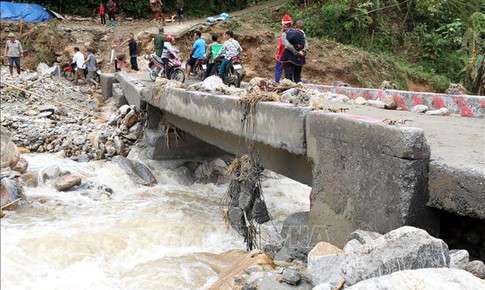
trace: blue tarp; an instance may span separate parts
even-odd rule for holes
[[[11,20],[18,21],[22,19],[27,22],[41,22],[54,18],[51,14],[46,8],[42,6],[37,4],[25,3],[16,3],[1,1],[0,4],[0,20]]]
[[[216,17],[208,17],[206,20],[207,22],[211,24],[216,22],[217,21],[223,21],[229,19],[229,15],[226,13],[221,13],[219,17],[215,18]]]

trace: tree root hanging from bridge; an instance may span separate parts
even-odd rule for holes
[[[224,212],[224,219],[227,226],[231,225],[231,227],[244,237],[248,252],[255,248],[261,248],[259,225],[269,221],[270,217],[262,194],[261,181],[261,174],[264,169],[262,166],[258,165],[254,158],[247,154],[235,159],[228,168],[228,173],[231,179],[227,190],[221,201],[222,206],[225,207]]]

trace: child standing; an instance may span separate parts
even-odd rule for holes
[[[99,8],[99,12],[101,20],[101,24],[106,26],[106,22],[105,13],[104,5],[101,3]]]
[[[128,43],[129,49],[130,59],[131,69],[136,71],[140,70],[138,68],[137,60],[138,54],[137,42],[134,37],[134,35],[135,34],[131,33],[129,35],[130,38]]]

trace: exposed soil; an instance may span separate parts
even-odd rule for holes
[[[146,63],[143,57],[153,51],[153,38],[157,30],[157,24],[152,21],[144,20],[121,22],[120,26],[113,28],[99,25],[96,18],[90,21],[54,21],[38,24],[2,21],[2,26],[0,30],[0,42],[5,44],[7,32],[13,32],[20,36],[20,40],[26,50],[25,59],[21,62],[24,68],[34,69],[39,62],[45,62],[50,65],[56,62],[62,64],[70,62],[72,58],[74,46],[79,46],[84,53],[89,46],[97,50],[97,57],[102,71],[109,72],[114,70],[109,63],[112,42],[121,40],[126,41],[130,32],[134,33],[139,43],[139,69],[145,69]],[[419,91],[433,91],[431,85],[421,80],[409,78],[396,72],[392,65],[375,56],[357,49],[327,40],[309,39],[309,49],[307,57],[307,62],[303,69],[303,79],[308,82],[331,85],[338,81],[346,83],[350,86],[359,87],[379,87],[383,80],[397,82],[400,88]],[[247,79],[258,76],[270,78],[274,76],[276,40],[279,36],[277,24],[283,12],[277,7],[267,8],[265,13],[270,13],[275,23],[261,23],[259,14],[255,13],[239,17],[235,17],[229,21],[218,22],[214,25],[200,25],[193,28],[202,30],[204,39],[210,44],[210,35],[217,32],[221,37],[223,32],[230,29],[235,31],[236,38],[244,49],[242,58],[247,75]],[[180,48],[182,58],[186,61],[193,40],[191,33],[181,34],[175,45]],[[168,24],[166,30],[181,32],[181,28],[176,27],[176,24]],[[246,11],[258,10],[254,7]],[[271,1],[276,4],[282,1]],[[6,63],[6,59],[2,59],[2,63]]]

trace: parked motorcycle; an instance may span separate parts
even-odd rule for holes
[[[242,63],[239,57],[233,57],[226,66],[223,78],[222,79],[225,84],[229,86],[240,87],[243,79],[246,74],[242,67]],[[216,59],[213,67],[209,75],[218,75],[219,68],[223,58]],[[206,68],[205,64],[203,64],[203,68]]]
[[[75,71],[76,66],[72,64],[66,64],[61,68],[61,72],[64,78],[65,78],[69,81],[74,81]],[[98,70],[97,69],[94,79],[98,84],[100,81],[100,73],[102,73]],[[86,68],[82,68],[85,78],[86,77],[88,73],[88,71]]]
[[[170,75],[166,77],[165,69],[165,65],[163,62],[161,57],[159,57],[155,54],[150,54],[148,68],[150,79],[153,81],[155,81],[157,77],[164,77],[173,80],[179,81],[183,83],[185,80],[185,74],[181,66],[181,62],[178,57],[178,55],[170,54],[168,65],[170,67],[169,72],[170,70]]]

